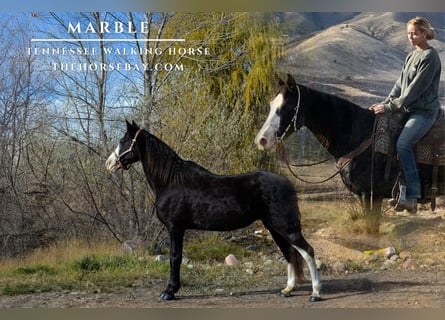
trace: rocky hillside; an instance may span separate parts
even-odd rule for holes
[[[286,49],[287,54],[283,62],[283,72],[288,72],[294,75],[299,82],[309,84],[322,90],[342,95],[364,106],[371,104],[386,96],[400,72],[405,56],[412,48],[408,42],[406,34],[406,21],[417,15],[425,16],[429,19],[436,32],[436,39],[429,42],[439,51],[445,71],[445,15],[438,13],[387,13],[294,13],[282,14],[281,18],[286,22],[289,27],[289,39]],[[445,85],[441,85],[444,98],[445,100]],[[445,74],[441,80],[445,84]]]

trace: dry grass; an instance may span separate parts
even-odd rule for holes
[[[59,242],[47,248],[38,249],[25,257],[5,259],[0,262],[0,294],[10,295],[63,290],[108,290],[116,286],[128,286],[136,279],[144,274],[144,266],[151,263],[147,260],[138,261],[136,257],[129,259],[120,251],[117,243],[98,242],[92,245],[84,241],[75,240]]]
[[[0,265],[0,295],[14,295],[64,290],[73,291],[98,292],[108,292],[127,287],[148,286],[156,286],[161,290],[167,282],[169,274],[169,261],[162,263],[156,262],[154,256],[144,255],[126,255],[116,243],[99,242],[92,244],[75,240],[58,243],[48,248],[36,250],[28,256],[20,259],[4,259]],[[240,284],[247,287],[256,285],[258,278],[252,274],[260,274],[264,276],[263,281],[276,274],[277,269],[280,273],[285,271],[285,265],[283,261],[277,259],[274,263],[267,266],[267,273],[263,273],[264,254],[260,258],[250,250],[246,249],[246,244],[230,243],[212,233],[198,237],[196,242],[186,243],[184,252],[188,260],[187,265],[182,266],[182,283],[184,292],[195,293],[204,291],[208,294],[212,294],[216,290],[230,290]],[[231,252],[235,253],[240,260],[240,264],[235,267],[228,267],[223,264],[224,257]],[[274,245],[270,240],[268,244],[261,244],[266,249]],[[246,273],[246,269],[252,270]]]
[[[23,266],[40,264],[43,265],[55,265],[77,260],[87,255],[93,255],[97,254],[101,255],[105,254],[114,255],[121,254],[120,245],[114,241],[98,241],[93,244],[82,240],[70,240],[68,241],[61,241],[44,248],[38,248],[28,255],[16,258],[0,260],[0,270],[4,271],[10,269]]]

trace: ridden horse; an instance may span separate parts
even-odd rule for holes
[[[377,217],[381,215],[381,207],[383,199],[392,196],[392,191],[400,172],[400,164],[395,158],[390,163],[389,172],[387,166],[387,156],[376,151],[373,155],[371,144],[376,116],[373,112],[344,99],[330,94],[321,92],[296,83],[293,77],[288,74],[286,82],[279,79],[279,91],[270,103],[270,112],[265,122],[255,138],[255,142],[260,150],[272,150],[293,130],[298,131],[302,126],[306,126],[335,159],[340,170],[340,175],[347,188],[361,198],[365,211]],[[422,197],[421,202],[430,201],[427,189],[432,186],[432,166],[419,164],[419,171],[421,182]],[[438,175],[439,187],[438,194],[444,194],[444,169],[441,165]]]
[[[286,287],[281,291],[281,296],[288,296],[295,286],[297,280],[301,282],[303,275],[302,257],[306,262],[310,272],[313,290],[310,301],[321,301],[319,291],[321,286],[314,258],[314,250],[301,234],[300,213],[298,208],[296,192],[289,180],[282,176],[270,172],[260,171],[237,175],[215,175],[192,161],[183,160],[167,145],[149,132],[138,127],[134,122],[130,124],[127,120],[127,131],[116,149],[106,161],[106,167],[110,172],[120,169],[128,169],[133,162],[141,161],[149,185],[155,194],[156,215],[165,226],[170,236],[170,278],[167,286],[160,296],[164,300],[173,300],[180,287],[180,270],[183,248],[183,238],[186,229],[221,231],[227,231],[245,227],[259,219],[269,231],[288,262],[288,278]]]

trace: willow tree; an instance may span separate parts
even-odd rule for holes
[[[183,70],[165,70],[157,72],[157,76],[166,79],[158,92],[157,125],[153,129],[158,131],[178,152],[216,171],[226,173],[240,172],[252,169],[258,154],[253,145],[254,136],[259,124],[259,119],[264,117],[265,99],[269,99],[275,63],[282,49],[277,43],[280,34],[279,25],[270,13],[177,13],[169,20],[169,24],[164,30],[164,38],[184,38],[186,42],[173,44],[170,50],[183,48],[185,54],[164,55],[164,62],[182,66]],[[193,50],[202,49],[201,54],[187,52],[191,47]]]

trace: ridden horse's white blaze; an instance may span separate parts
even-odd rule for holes
[[[276,144],[276,134],[279,128],[280,122],[280,118],[279,113],[283,103],[284,99],[283,95],[280,92],[270,103],[270,109],[269,114],[265,122],[255,138],[255,142],[260,150],[270,150],[274,148]]]
[[[321,283],[319,278],[318,271],[316,266],[315,259],[304,250],[298,246],[292,245],[292,247],[296,249],[301,255],[306,262],[308,266],[310,273],[312,283],[312,287],[313,291],[311,295],[311,301],[317,301],[321,299],[320,294],[321,287]],[[289,294],[293,290],[295,283],[295,271],[293,266],[290,268],[288,264],[288,282],[286,288],[282,290],[282,293]],[[289,271],[294,271],[292,272]]]
[[[120,153],[119,147],[118,145],[114,152],[111,153],[107,160],[105,164],[108,171],[112,172],[117,170],[119,166],[118,165],[118,156]]]

